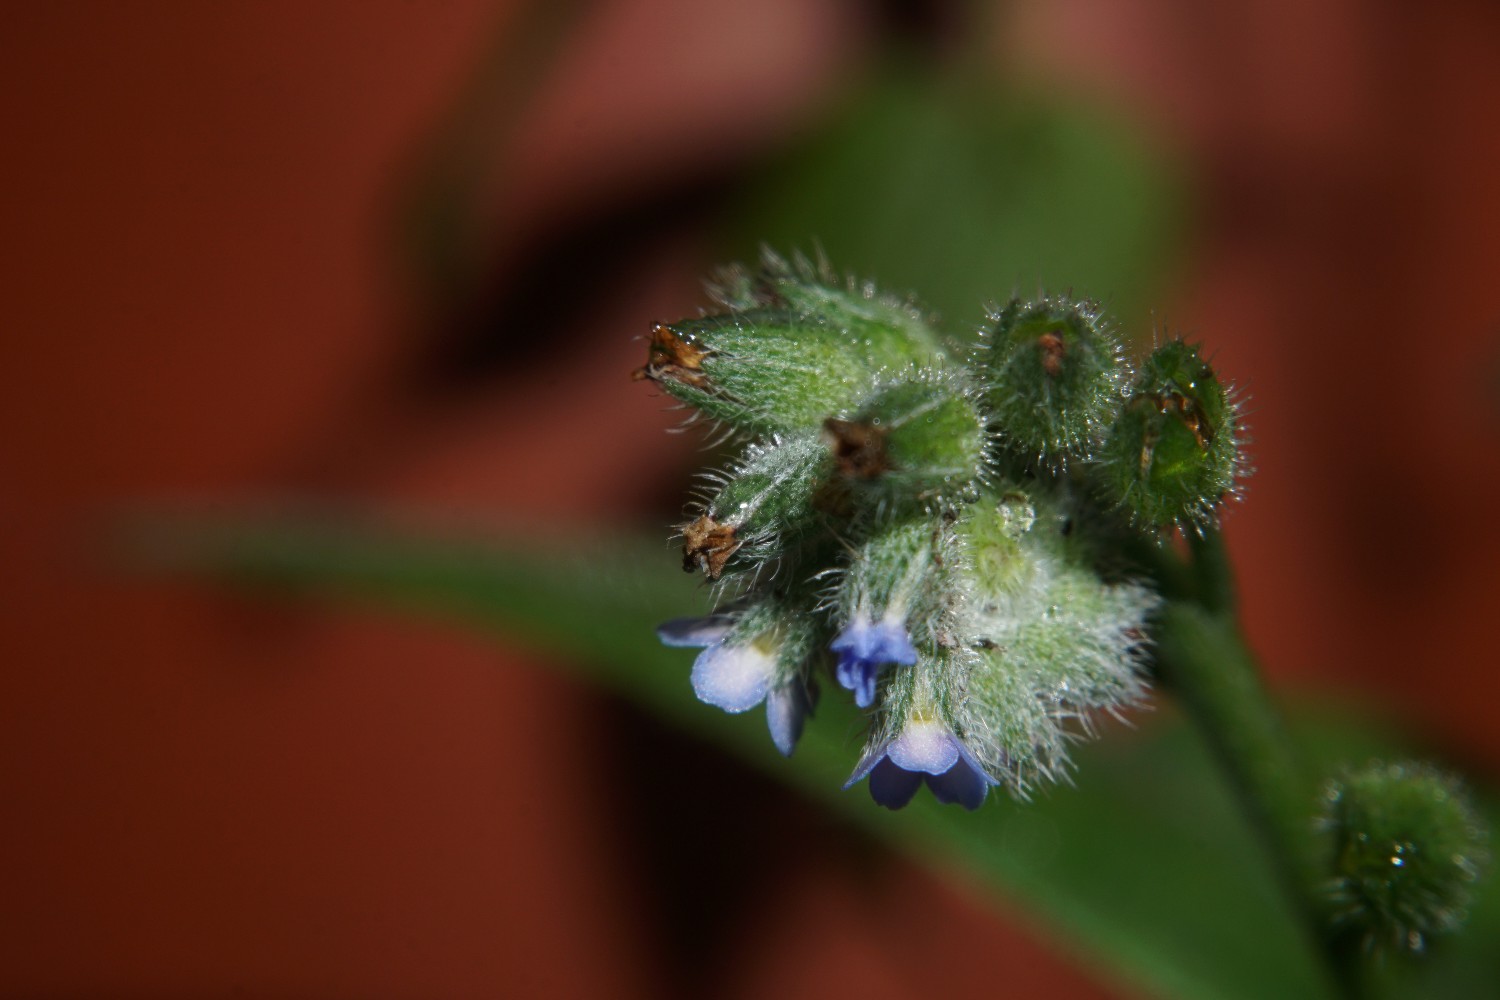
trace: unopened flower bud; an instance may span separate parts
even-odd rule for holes
[[[1179,339],[1161,346],[1148,357],[1099,454],[1104,497],[1120,506],[1140,525],[1158,528],[1177,526],[1200,528],[1212,524],[1224,499],[1234,492],[1237,475],[1243,474],[1242,433],[1233,396],[1194,347]]]
[[[1329,784],[1323,825],[1333,833],[1335,877],[1330,887],[1338,921],[1362,934],[1367,948],[1387,947],[1400,951],[1422,951],[1432,936],[1457,929],[1464,921],[1475,884],[1487,862],[1486,834],[1459,782],[1423,763],[1373,763]]]
[[[911,305],[879,295],[871,286],[839,287],[808,267],[796,271],[783,265],[753,277],[735,271],[715,290],[729,312],[652,326],[647,364],[635,375],[653,380],[673,397],[738,430],[766,435],[818,425],[826,416],[843,413],[866,396],[882,373],[946,364],[946,350]]]
[[[940,362],[948,356],[947,344],[928,322],[926,311],[911,297],[900,297],[879,291],[873,283],[840,277],[821,255],[814,261],[799,253],[787,259],[765,248],[758,268],[749,269],[736,265],[721,269],[708,284],[713,299],[732,313],[760,309],[782,309],[801,316],[817,316],[856,339],[867,337],[886,339],[894,330],[910,353],[909,360],[917,364]]]
[[[701,515],[680,527],[684,540],[684,569],[702,571],[709,579],[717,579],[726,571],[756,566],[780,554],[784,545],[804,528],[813,515],[816,493],[832,460],[822,442],[816,435],[808,433],[752,446],[737,468],[723,478],[721,489],[706,503]]]
[[[976,354],[976,366],[995,432],[1008,447],[1036,463],[1060,468],[1070,459],[1089,458],[1104,429],[1111,423],[1121,402],[1120,391],[1128,376],[1120,340],[1096,304],[1045,297],[1032,303],[1015,300],[990,316],[986,345]]]
[[[934,374],[884,385],[863,402],[851,419],[829,418],[823,423],[837,463],[836,470],[865,508],[884,514],[942,507],[967,497],[985,466],[985,425],[971,393],[956,374]]]

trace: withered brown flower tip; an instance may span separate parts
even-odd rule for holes
[[[742,543],[735,538],[734,526],[721,524],[704,514],[696,520],[684,526],[682,532],[684,539],[684,571],[691,572],[701,569],[709,579],[718,579],[726,563]]]
[[[666,324],[653,324],[647,364],[632,374],[633,379],[671,380],[697,388],[706,388],[709,383],[701,370],[702,361],[710,352],[702,347],[689,335],[679,333]]]
[[[1158,396],[1156,400],[1157,409],[1162,413],[1174,415],[1192,433],[1199,448],[1206,450],[1213,440],[1215,432],[1209,421],[1196,404],[1193,399],[1179,392],[1167,392]]]
[[[891,468],[886,446],[887,429],[867,423],[829,418],[824,421],[824,430],[829,435],[840,474],[851,478],[876,479]]]
[[[1041,353],[1043,370],[1049,376],[1055,378],[1061,374],[1063,360],[1067,353],[1066,344],[1057,331],[1050,331],[1041,335],[1036,342]]]

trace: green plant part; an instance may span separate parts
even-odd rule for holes
[[[709,580],[716,580],[726,573],[758,569],[782,555],[788,545],[803,533],[815,516],[820,489],[834,461],[817,433],[806,432],[795,436],[751,446],[741,461],[729,473],[709,476],[720,488],[707,500],[698,516],[679,527],[684,540],[684,570],[701,570]]]
[[[1059,779],[1068,769],[1068,744],[1091,731],[1090,711],[1114,712],[1145,697],[1146,622],[1159,603],[1153,590],[1141,581],[1104,581],[1094,567],[1087,549],[1069,536],[1070,517],[1039,493],[1029,497],[1012,487],[984,498],[967,509],[957,529],[972,587],[963,606],[961,636],[974,658],[960,720],[979,748],[988,771],[1021,796],[1038,781]]]
[[[867,338],[886,344],[893,341],[913,362],[926,363],[945,360],[950,352],[945,340],[932,325],[926,309],[911,295],[903,297],[880,291],[874,283],[840,276],[821,254],[813,260],[800,253],[784,258],[767,248],[762,251],[760,265],[752,270],[736,264],[721,268],[707,283],[710,298],[728,312],[746,312],[762,309],[781,309],[803,317],[816,317],[857,339]]]
[[[1092,491],[1096,445],[1118,416],[1129,371],[1114,330],[1092,303],[1046,298],[993,312],[988,343],[952,353],[912,302],[883,296],[868,286],[837,282],[826,264],[767,255],[758,269],[726,268],[710,288],[723,313],[656,327],[644,374],[685,403],[738,430],[758,435],[682,530],[685,566],[721,583],[718,607],[704,619],[675,621],[663,641],[703,647],[694,674],[703,700],[738,712],[772,689],[785,692],[779,705],[800,704],[784,677],[812,678],[823,669],[873,718],[866,754],[854,771],[882,806],[903,806],[924,781],[940,800],[976,807],[996,784],[1022,796],[1039,781],[1066,773],[1070,741],[1090,734],[1090,712],[1119,712],[1144,697],[1148,627],[1160,600],[1150,583],[1129,576],[1119,534],[1132,533]],[[1152,400],[1199,392],[1202,385],[1179,387],[1181,359],[1159,352],[1148,370]],[[779,625],[765,630],[743,609],[775,607]],[[785,753],[799,728],[784,724],[772,730]],[[1195,398],[1174,411],[1179,424],[1198,412]],[[802,632],[790,627],[796,614],[810,619]],[[819,637],[787,645],[790,634]]]
[[[1129,376],[1120,339],[1095,302],[1043,298],[1029,303],[1015,298],[1002,309],[991,312],[985,332],[986,341],[975,354],[974,363],[997,438],[1006,447],[1037,467],[1061,469],[1070,461],[1090,458],[1104,431],[1114,419],[1121,402],[1121,391]]]
[[[1487,836],[1461,784],[1427,764],[1407,762],[1391,764],[1371,763],[1329,784],[1323,825],[1334,834],[1334,875],[1328,890],[1339,923],[1361,937],[1366,948],[1421,952],[1433,937],[1456,930],[1464,922],[1477,880],[1488,862]]]
[[[1147,359],[1099,454],[1102,494],[1142,527],[1201,530],[1213,524],[1225,500],[1236,495],[1237,483],[1246,473],[1242,456],[1243,434],[1236,399],[1195,347],[1179,339],[1158,347]]]
[[[835,284],[829,275],[805,265],[793,268],[771,256],[757,275],[734,271],[721,275],[717,293],[726,311],[696,319],[653,324],[647,363],[635,376],[653,381],[674,398],[737,431],[759,435],[793,432],[845,412],[867,396],[881,376],[901,370],[946,365],[947,352],[913,305],[878,294],[871,285]]]
[[[878,517],[908,512],[908,508],[935,510],[953,507],[967,499],[986,472],[984,420],[965,380],[957,372],[928,372],[908,376],[877,388],[849,419],[830,417],[823,422],[841,478],[862,508]]]

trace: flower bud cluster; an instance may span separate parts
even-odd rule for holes
[[[1116,712],[1141,698],[1147,625],[1158,599],[1149,587],[1112,567],[1103,543],[1125,530],[1151,535],[1209,524],[1242,472],[1234,399],[1194,349],[1178,340],[1159,347],[1136,372],[1104,315],[1091,303],[1046,298],[990,311],[977,345],[953,345],[912,300],[883,295],[867,284],[838,280],[825,263],[766,254],[758,269],[728,268],[710,286],[719,311],[696,319],[653,325],[643,377],[748,443],[680,527],[685,567],[712,582],[718,608],[708,617],[668,622],[658,632],[667,644],[702,647],[691,674],[699,698],[734,713],[765,704],[773,742],[789,755],[824,682],[832,681],[872,714],[867,746],[850,777],[890,809],[904,806],[925,783],[939,800],[976,808],[995,785],[1017,793],[1066,771],[1068,744],[1089,733],[1091,712]]]

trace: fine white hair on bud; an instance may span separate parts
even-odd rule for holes
[[[700,700],[737,714],[763,703],[774,746],[789,754],[815,702],[821,677],[868,714],[871,732],[849,784],[866,783],[877,804],[900,809],[925,785],[939,801],[976,808],[997,785],[1017,795],[1067,773],[1069,745],[1090,734],[1095,713],[1119,713],[1144,698],[1149,623],[1159,599],[1150,586],[1129,576],[1123,538],[1158,538],[1163,525],[1200,525],[1243,467],[1231,396],[1204,375],[1207,366],[1178,348],[1154,353],[1135,378],[1113,324],[1092,301],[1046,297],[989,311],[980,344],[951,342],[916,301],[837,274],[824,258],[767,253],[756,266],[722,268],[710,284],[715,311],[695,318],[653,325],[646,364],[637,372],[744,443],[681,528],[685,567],[712,580],[720,606],[707,618],[670,621],[660,633],[664,643],[702,647],[690,676]]]
[[[738,431],[762,435],[791,432],[816,425],[860,402],[884,371],[945,366],[949,352],[914,308],[850,281],[843,287],[825,280],[826,275],[802,261],[794,268],[771,255],[758,273],[724,273],[715,287],[725,312],[651,326],[647,362],[634,376],[656,382],[667,394]]]
[[[974,385],[961,371],[913,369],[886,376],[847,418],[831,417],[824,420],[824,430],[837,463],[836,471],[859,508],[879,519],[922,511],[951,509],[971,498],[975,489],[989,473],[985,422]]]
[[[974,596],[966,605],[964,645],[974,652],[962,722],[988,754],[983,758],[992,771],[1019,794],[1040,779],[1056,779],[1067,771],[1069,743],[1091,732],[1089,712],[1115,712],[1140,700],[1145,695],[1145,642],[1147,623],[1159,600],[1149,587],[1134,581],[1105,581],[1095,569],[1086,548],[1062,531],[1069,518],[1052,504],[1024,501],[1014,488],[1004,495],[986,498],[968,508],[959,529],[971,563]]]

